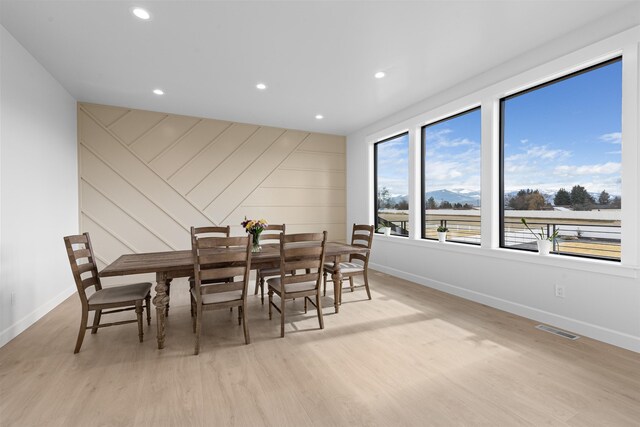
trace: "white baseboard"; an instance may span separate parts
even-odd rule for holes
[[[483,304],[524,317],[563,329],[581,335],[619,347],[640,353],[640,338],[638,337],[585,322],[549,312],[478,292],[431,279],[379,264],[370,263],[370,268],[394,276],[454,295],[469,300]]]
[[[2,347],[29,327],[77,291],[75,286],[66,289],[44,304],[34,310],[1,332],[0,333],[0,347]]]

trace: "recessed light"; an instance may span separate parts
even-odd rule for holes
[[[376,72],[374,75],[375,78],[378,79],[384,78],[386,74],[382,71],[378,71],[380,72]]]
[[[262,83],[258,83],[257,85],[256,83],[256,88],[260,90],[265,90],[267,88],[266,84]]]
[[[148,11],[144,9],[139,7],[136,7],[132,9],[132,13],[137,17],[142,20],[148,20],[150,19],[150,15]]]
[[[164,91],[160,89],[154,89],[153,92],[154,94],[159,95],[164,95]]]
[[[320,120],[324,118],[324,116],[320,114],[319,114],[314,117],[319,120]]]

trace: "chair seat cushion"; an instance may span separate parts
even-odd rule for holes
[[[242,301],[242,293],[241,289],[236,291],[232,291],[216,293],[206,294],[202,295],[202,303],[205,305],[209,304],[224,303],[234,301]],[[196,292],[195,288],[191,290],[192,297],[196,299]]]
[[[314,290],[316,289],[316,282],[312,281],[307,282],[302,282],[296,283],[286,284],[286,293],[293,293]],[[281,278],[279,277],[267,279],[267,285],[280,293],[282,292],[281,287]]]
[[[339,265],[340,271],[342,274],[346,274],[362,272],[364,271],[364,267],[360,264],[349,262],[340,262]],[[334,272],[334,263],[325,263],[324,266],[325,270],[329,272]]]
[[[107,304],[132,301],[144,299],[150,291],[152,284],[147,282],[148,283],[138,283],[126,285],[110,287],[106,287],[92,294],[88,299],[89,304]]]

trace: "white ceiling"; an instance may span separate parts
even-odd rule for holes
[[[77,100],[89,102],[339,134],[347,134],[576,29],[634,1],[539,1],[505,0],[501,1],[347,2],[314,1],[280,2],[147,1],[131,2],[109,1],[30,1],[0,0],[0,22]],[[145,7],[152,15],[152,21],[142,22],[129,13],[133,5]],[[388,77],[377,81],[372,75],[382,69]],[[167,92],[162,98],[151,92],[157,86]],[[269,88],[261,93],[254,86],[265,81]],[[325,120],[315,120],[315,114],[324,114]]]

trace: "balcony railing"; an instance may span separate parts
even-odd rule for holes
[[[447,235],[447,241],[480,245],[481,241],[481,221],[473,217],[455,219],[447,218],[438,218],[431,215],[425,215],[425,222],[424,238],[438,240],[437,227],[442,226],[449,228]]]

